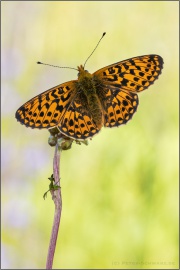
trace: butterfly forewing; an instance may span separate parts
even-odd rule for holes
[[[148,88],[158,77],[162,70],[163,60],[160,56],[156,55],[146,55],[142,56],[136,57],[121,61],[103,68],[95,72],[94,75],[100,76],[106,85],[110,85],[126,90],[130,91],[139,92],[144,90]]]
[[[53,88],[46,91],[30,100],[23,105],[17,110],[16,115],[17,120],[23,124],[30,127],[35,128],[49,128],[58,125],[61,118],[70,105],[71,102],[76,92],[74,88],[74,81],[70,81],[59,85]]]

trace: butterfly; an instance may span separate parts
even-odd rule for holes
[[[151,54],[131,58],[105,67],[91,74],[86,70],[83,65],[78,66],[78,79],[63,83],[44,92],[38,95],[27,102],[18,109],[15,116],[20,123],[28,127],[41,129],[44,128],[49,129],[57,127],[60,133],[75,140],[81,141],[91,138],[100,131],[103,126],[110,128],[117,127],[128,122],[132,117],[136,111],[139,103],[137,93],[141,92],[149,87],[159,76],[163,67],[163,61],[162,56]]]

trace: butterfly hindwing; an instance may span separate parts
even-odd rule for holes
[[[61,132],[69,137],[71,137],[78,140],[84,140],[93,136],[97,133],[99,132],[99,130],[95,123],[93,119],[86,99],[83,93],[78,93],[75,97],[70,106],[64,115],[58,127]]]
[[[105,95],[103,100],[101,96],[101,104],[103,105],[104,119],[104,126],[107,127],[116,127],[121,125],[124,124],[130,120],[135,112],[136,112],[138,104],[138,95],[135,93],[124,90],[119,90],[121,89],[114,87],[110,86],[104,88],[104,93]]]

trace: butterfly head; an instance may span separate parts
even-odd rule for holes
[[[86,70],[85,70],[83,65],[81,65],[77,67],[79,72],[78,73],[78,80],[80,80],[85,77],[91,77],[91,74]]]

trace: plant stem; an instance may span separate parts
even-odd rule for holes
[[[48,141],[49,145],[54,146],[55,146],[55,150],[53,162],[53,175],[55,187],[54,189],[50,189],[51,194],[55,205],[55,209],[54,218],[51,235],[48,252],[47,260],[46,265],[46,269],[52,269],[53,262],[56,245],[56,243],[58,235],[59,228],[61,216],[62,206],[62,200],[60,182],[60,155],[62,150],[66,150],[70,149],[73,141],[73,139],[68,138],[61,134],[58,134],[56,130],[50,130],[50,134],[51,134]],[[59,186],[59,188],[56,187]]]
[[[46,269],[52,269],[54,255],[55,251],[59,228],[61,215],[62,205],[62,201],[60,183],[60,173],[59,175],[60,158],[61,148],[57,141],[56,147],[55,145],[55,150],[53,162],[53,175],[56,185],[60,186],[59,187],[59,188],[55,190],[51,190],[52,199],[53,199],[55,205],[55,209],[53,225],[51,235],[48,253],[46,265]]]

